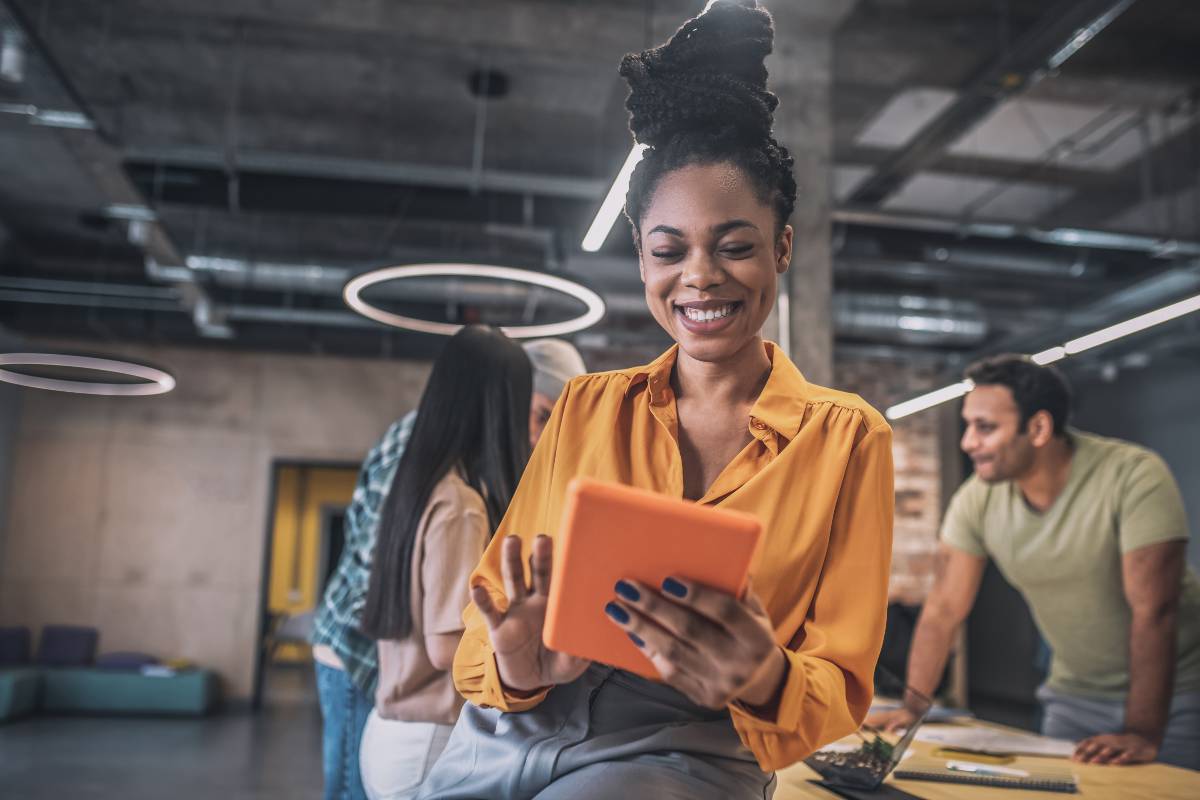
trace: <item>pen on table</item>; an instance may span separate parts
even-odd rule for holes
[[[946,766],[948,770],[963,772],[992,777],[1028,777],[1029,773],[1022,770],[1000,767],[991,767],[960,761],[949,761]]]

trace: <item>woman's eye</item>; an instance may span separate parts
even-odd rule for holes
[[[732,245],[721,248],[720,252],[725,255],[734,257],[743,256],[747,254],[753,249],[753,245]]]
[[[658,250],[652,251],[652,255],[656,258],[660,259],[667,260],[679,257],[679,252],[671,250]]]

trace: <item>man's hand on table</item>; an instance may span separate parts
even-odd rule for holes
[[[1158,745],[1149,738],[1139,733],[1126,732],[1126,733],[1096,735],[1083,740],[1078,745],[1071,759],[1083,763],[1121,765],[1147,763],[1155,760],[1158,752]]]

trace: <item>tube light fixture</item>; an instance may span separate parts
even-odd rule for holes
[[[1044,366],[1061,360],[1067,356],[1067,351],[1062,346],[1056,346],[1031,356],[1031,360],[1036,364],[1040,366]]]
[[[1031,356],[1031,360],[1038,365],[1047,365],[1061,360],[1067,357],[1200,310],[1200,294],[1191,297],[1069,341],[1063,345],[1050,348]],[[895,420],[962,396],[973,388],[968,381],[963,381],[892,406],[884,412],[888,419]]]
[[[64,354],[44,353],[0,353],[0,366],[45,366],[93,370],[142,379],[140,383],[112,383],[44,377],[0,368],[0,381],[31,388],[82,394],[113,396],[150,396],[169,392],[176,387],[176,379],[165,371],[149,365],[121,360]]]
[[[895,405],[887,409],[886,414],[888,419],[897,419],[935,406],[962,396],[969,392],[973,387],[973,383],[964,380]]]
[[[1066,354],[1073,355],[1190,313],[1200,310],[1200,294],[1192,297],[1133,318],[1067,342],[1064,346]]]
[[[622,210],[632,173],[647,148],[644,144],[635,144],[623,164],[584,238],[581,246],[584,251],[595,252],[601,248],[618,216]]]
[[[1047,67],[1051,70],[1057,69],[1091,40],[1133,4],[1134,0],[1121,0],[1087,25],[1078,29],[1070,40],[1051,56],[1047,63]]]
[[[562,277],[519,268],[476,264],[418,264],[382,268],[359,275],[347,282],[343,290],[344,301],[351,309],[368,318],[398,328],[440,335],[454,335],[462,326],[458,324],[437,322],[387,312],[368,303],[361,296],[363,291],[376,284],[390,280],[419,277],[477,277],[504,280],[544,287],[565,294],[578,300],[586,306],[584,313],[575,318],[561,322],[537,325],[505,326],[500,329],[513,338],[532,338],[561,336],[583,330],[599,322],[605,314],[605,304],[600,295],[583,285]]]

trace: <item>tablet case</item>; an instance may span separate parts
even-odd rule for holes
[[[548,648],[605,663],[657,681],[660,676],[652,664],[604,612],[604,606],[616,597],[613,586],[620,579],[633,579],[656,589],[667,576],[684,578],[740,596],[745,587],[749,568],[761,533],[761,522],[750,514],[705,506],[613,483],[578,477],[568,486],[560,536],[555,543],[554,560],[543,639]]]

